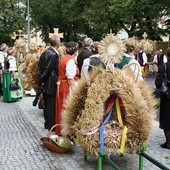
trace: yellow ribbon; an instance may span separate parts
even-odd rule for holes
[[[123,125],[121,114],[119,100],[117,96],[116,101],[116,108],[118,121],[120,125]]]
[[[123,131],[122,134],[121,142],[120,147],[120,153],[123,154],[124,152],[125,145],[127,133],[128,128],[125,126]],[[116,109],[117,113],[118,121],[120,125],[124,125],[123,124],[121,113],[119,101],[117,96],[116,101]]]
[[[125,143],[126,141],[127,130],[128,130],[126,126],[125,126],[123,131],[121,140],[120,151],[121,154],[124,154]]]

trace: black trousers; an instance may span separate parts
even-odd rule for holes
[[[43,93],[44,106],[44,110],[43,108],[44,112],[44,118],[45,122],[44,124],[46,129],[50,130],[53,125],[54,127],[55,123],[55,96],[44,94]]]
[[[3,94],[2,87],[2,75],[0,75],[0,98]]]

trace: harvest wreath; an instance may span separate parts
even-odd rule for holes
[[[110,67],[113,63],[121,61],[125,48],[124,43],[112,34],[108,34],[99,44],[99,50],[102,60],[105,64],[107,70],[97,68],[88,76],[81,78],[76,88],[68,98],[65,104],[65,109],[62,115],[62,135],[70,139],[70,140],[78,142],[85,152],[87,154],[91,156],[98,156],[101,152],[105,152],[108,154],[119,154],[124,152],[133,153],[137,152],[148,138],[151,131],[152,124],[155,102],[155,98],[153,97],[151,88],[144,83],[137,81],[129,71],[128,66],[127,66],[121,70]]]
[[[113,110],[110,118],[107,123],[104,127],[104,142],[105,150],[107,154],[120,154],[121,150],[121,141],[123,137],[123,132],[126,126],[127,128],[126,138],[124,152],[133,153],[137,152],[144,143],[148,138],[151,130],[151,122],[154,109],[155,100],[149,87],[145,83],[141,86],[134,82],[132,78],[128,76],[124,70],[114,69],[109,71],[103,70],[99,70],[89,77],[84,78],[79,81],[79,85],[75,91],[71,95],[68,99],[66,103],[66,108],[63,114],[63,135],[68,137],[73,140],[76,140],[88,155],[94,156],[98,156],[100,152],[100,148],[99,129],[106,116],[105,107],[108,100],[111,96],[117,96],[117,99],[115,99],[115,105],[113,105]],[[122,124],[119,120],[120,115],[118,114],[119,110],[117,109],[116,105],[120,105]]]

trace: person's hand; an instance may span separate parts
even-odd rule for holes
[[[38,85],[37,86],[37,91],[40,92],[42,91],[42,86]]]
[[[12,73],[13,80],[17,79],[16,78],[16,74],[14,70]]]
[[[13,80],[16,80],[16,76],[13,76]]]

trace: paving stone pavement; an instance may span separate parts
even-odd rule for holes
[[[0,104],[0,136],[1,134],[0,142],[0,169],[5,170],[74,170],[93,170],[97,169],[97,159],[89,157],[87,161],[84,161],[83,156],[83,151],[80,146],[76,146],[72,151],[66,154],[58,154],[50,152],[45,148],[43,146],[40,140],[41,136],[46,136],[47,132],[44,128],[44,123],[42,110],[32,106],[32,102],[34,98],[29,96],[24,96],[24,98],[18,102],[10,103],[4,103],[1,99]],[[159,127],[157,119],[153,120],[154,127],[151,135],[148,141],[147,153],[154,158],[160,162],[165,165],[170,169],[170,159],[166,159],[165,157],[170,156],[170,150],[162,149],[160,145],[165,139],[162,131]],[[119,156],[111,156],[111,158],[115,163],[119,165],[122,170],[137,170],[139,165],[139,159],[137,154],[125,154],[123,157]],[[144,162],[144,170],[158,170],[160,169],[145,159]],[[113,169],[104,161],[103,170],[108,170]],[[153,81],[149,80],[152,86]]]

